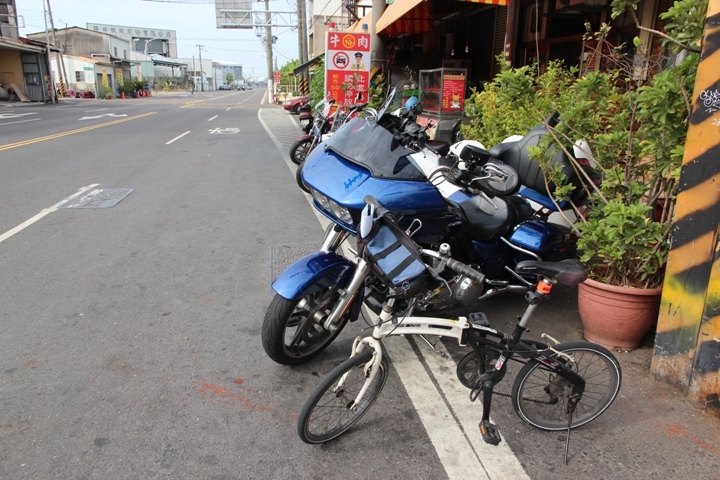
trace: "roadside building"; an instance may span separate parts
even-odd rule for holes
[[[63,72],[57,71],[57,62],[51,62],[56,79],[65,77],[67,84],[87,86],[90,82],[85,69],[92,65],[92,78],[93,92],[95,96],[103,97],[107,95],[115,96],[119,85],[132,78],[131,70],[132,64],[128,57],[131,47],[129,41],[123,38],[78,27],[71,27],[56,30],[55,35],[61,54]],[[28,38],[39,41],[45,41],[45,32],[29,34]],[[78,79],[85,80],[80,83]],[[82,65],[82,70],[77,69]]]
[[[19,36],[17,11],[14,0],[0,0],[0,66],[0,89],[0,99],[7,99],[12,94],[20,100],[46,102],[50,101],[55,97],[48,67],[49,59],[49,49],[44,40],[37,41]]]

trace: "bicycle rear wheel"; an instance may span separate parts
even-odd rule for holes
[[[324,443],[337,437],[349,429],[363,416],[379,395],[387,379],[388,368],[387,359],[383,357],[376,375],[366,391],[359,405],[353,406],[354,400],[366,381],[365,366],[373,359],[373,351],[366,350],[348,359],[331,371],[319,385],[313,391],[304,406],[298,419],[297,427],[299,436],[304,442],[312,444]],[[339,381],[346,375],[342,388],[338,388]]]
[[[549,431],[565,430],[568,426],[567,402],[571,387],[570,383],[537,361],[530,361],[519,372],[514,383],[511,395],[513,406],[516,412],[524,421],[537,428]],[[615,399],[621,384],[621,372],[619,364],[610,351],[596,344],[579,341],[556,345],[554,348],[573,357],[575,363],[570,367],[585,379],[586,385],[584,393],[573,414],[571,428],[576,428],[593,420],[603,413]],[[564,361],[561,356],[553,355],[554,360]]]

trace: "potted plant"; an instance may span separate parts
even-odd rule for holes
[[[575,206],[578,220],[571,224],[577,234],[580,258],[590,269],[590,279],[579,287],[578,300],[586,338],[611,348],[634,349],[657,320],[661,291],[670,243],[671,223],[684,147],[699,49],[708,1],[681,0],[661,16],[665,21],[665,33],[656,32],[664,39],[664,50],[645,56],[644,47],[637,37],[632,46],[612,46],[607,40],[611,27],[603,24],[599,32],[587,34],[588,65],[604,65],[602,72],[566,68],[556,62],[550,64],[545,72],[535,77],[534,66],[503,70],[496,79],[496,84],[470,100],[482,121],[469,124],[464,133],[476,133],[491,120],[487,115],[500,117],[499,125],[523,126],[523,131],[491,132],[495,134],[523,133],[529,124],[543,123],[552,111],[560,111],[560,123],[554,127],[546,124],[551,133],[530,154],[541,163],[547,182],[562,186],[554,190],[556,200],[567,200],[575,187],[563,184],[564,176],[552,167],[551,159],[557,149],[563,149],[572,159],[572,146],[578,138],[586,141],[585,153],[591,165],[602,174],[602,182],[597,186],[585,175],[583,185],[587,192],[587,204]],[[633,14],[640,0],[614,0],[612,4],[614,18],[627,10]],[[588,301],[604,300],[606,304],[586,306]],[[671,62],[659,53],[670,53]],[[646,63],[639,62],[638,58],[651,58]],[[670,65],[660,69],[662,61]]]

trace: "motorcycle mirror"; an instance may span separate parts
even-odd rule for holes
[[[366,204],[361,214],[360,225],[360,234],[361,238],[366,238],[370,233],[372,229],[373,225],[373,220],[375,209],[372,204]]]

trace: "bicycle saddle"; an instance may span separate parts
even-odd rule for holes
[[[566,285],[576,285],[583,282],[588,276],[588,270],[582,263],[574,259],[567,259],[559,262],[552,262],[529,260],[519,262],[515,267],[515,271],[520,274],[535,274],[555,279],[560,283]]]

